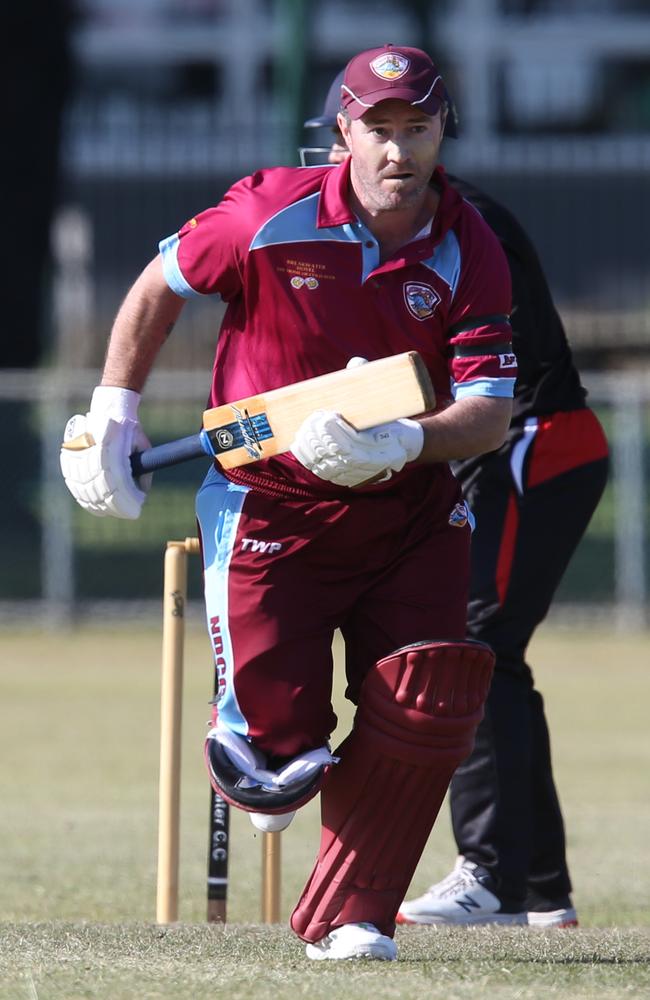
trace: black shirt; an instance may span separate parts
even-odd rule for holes
[[[517,356],[518,374],[515,390],[512,424],[521,426],[527,417],[585,408],[586,392],[581,384],[562,322],[556,309],[540,262],[534,247],[518,221],[506,208],[467,182],[449,174],[449,181],[480,213],[501,242],[509,264],[512,281],[512,307],[511,320],[514,352]]]

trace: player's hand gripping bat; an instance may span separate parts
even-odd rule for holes
[[[288,451],[295,434],[305,418],[318,409],[330,410],[338,413],[358,430],[432,410],[435,405],[435,395],[425,363],[417,352],[411,351],[377,360],[355,368],[347,368],[206,410],[203,415],[203,428],[199,433],[132,454],[131,465],[134,477],[205,455],[216,459],[223,468],[232,468]],[[85,434],[62,445],[67,449],[86,448],[95,443]]]

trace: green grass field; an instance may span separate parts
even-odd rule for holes
[[[317,804],[306,806],[283,837],[283,926],[260,926],[260,838],[242,813],[232,816],[229,924],[224,930],[204,924],[209,796],[201,758],[211,681],[209,645],[199,626],[188,631],[185,687],[180,924],[169,929],[155,926],[160,631],[131,628],[89,628],[66,634],[0,632],[0,790],[0,1000],[185,1000],[294,998],[421,997],[442,998],[597,998],[650,997],[650,827],[648,711],[650,696],[647,636],[541,630],[529,654],[544,695],[552,730],[556,775],[564,807],[580,930],[542,933],[523,929],[434,930],[406,928],[397,932],[401,959],[396,963],[309,963],[285,922],[312,864],[318,837]],[[448,872],[455,854],[445,805],[412,884],[412,894]],[[337,692],[340,736],[350,725],[350,710]]]

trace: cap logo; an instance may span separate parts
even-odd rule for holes
[[[401,78],[407,71],[410,65],[410,60],[399,52],[390,52],[381,54],[371,61],[369,65],[372,72],[381,79],[392,81]]]

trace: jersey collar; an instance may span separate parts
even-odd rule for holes
[[[350,157],[336,167],[327,171],[324,178],[319,199],[317,219],[317,228],[326,228],[348,224],[355,221],[355,217],[349,206],[347,198],[350,180]]]

